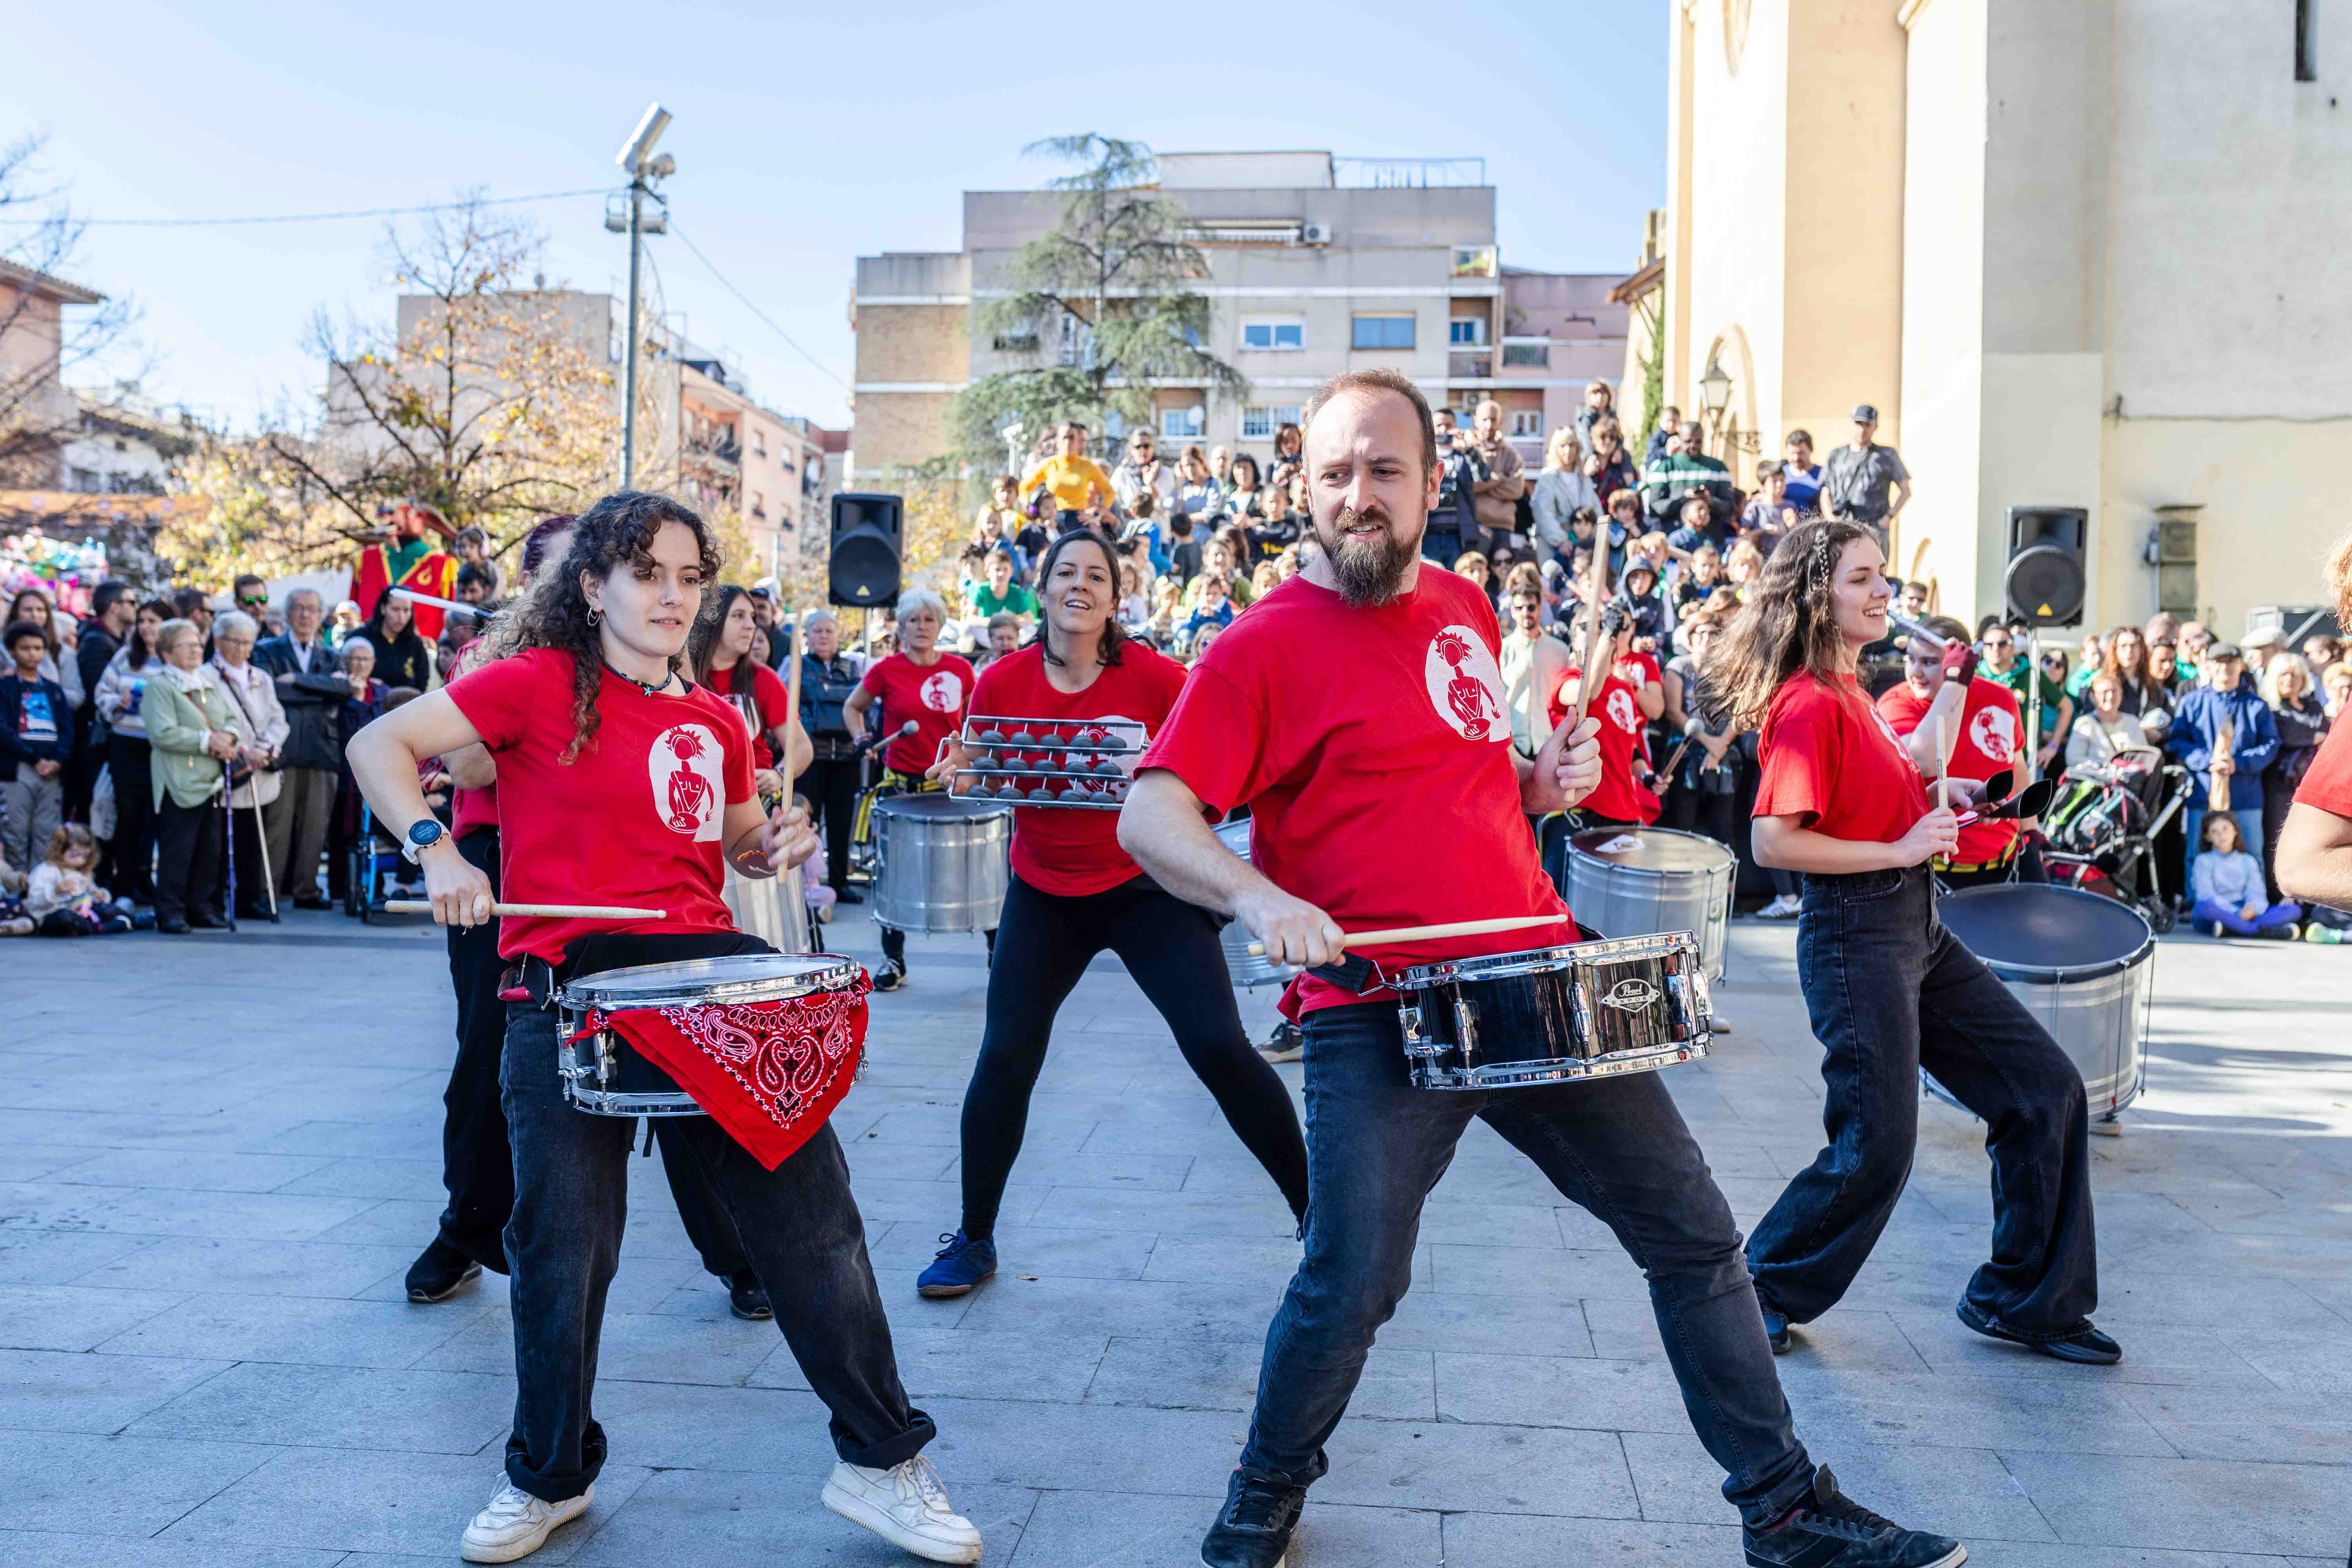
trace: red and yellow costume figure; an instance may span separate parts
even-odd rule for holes
[[[351,597],[357,604],[363,617],[372,617],[384,592],[396,586],[437,598],[454,599],[459,562],[454,555],[437,548],[455,535],[449,524],[434,508],[405,500],[394,508],[391,537],[364,546],[353,565]],[[414,605],[415,631],[428,643],[438,639],[445,613],[437,606],[416,602]]]

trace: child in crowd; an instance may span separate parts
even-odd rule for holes
[[[2301,908],[2292,902],[2269,903],[2262,865],[2247,851],[2235,819],[2225,812],[2207,814],[2202,828],[2203,852],[2197,857],[2191,870],[2194,921],[2200,931],[2216,938],[2230,934],[2294,941]]]
[[[974,668],[979,668],[1018,649],[1022,630],[1021,616],[1009,610],[1000,610],[989,616],[987,623],[988,649]]]
[[[27,914],[21,896],[27,888],[27,878],[10,865],[4,852],[0,852],[0,937],[32,935],[37,924]]]
[[[63,768],[72,748],[74,725],[68,696],[58,681],[42,676],[43,661],[50,656],[47,635],[41,624],[27,619],[9,622],[0,638],[11,666],[0,678],[0,856],[12,864],[30,865],[63,816]]]
[[[119,901],[94,879],[100,845],[89,829],[79,824],[62,824],[50,834],[45,861],[31,873],[23,908],[45,937],[113,934],[132,931],[138,923],[131,905],[126,900]]]
[[[1201,592],[1198,604],[1180,625],[1179,635],[1189,642],[1193,639],[1202,626],[1213,624],[1221,629],[1232,624],[1235,612],[1231,597],[1234,580],[1223,572],[1203,573],[1195,583]]]
[[[1201,624],[1196,632],[1188,633],[1180,644],[1189,663],[1197,665],[1205,655],[1214,639],[1224,628],[1224,623],[1211,621]]]

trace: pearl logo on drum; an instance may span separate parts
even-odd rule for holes
[[[1659,999],[1661,993],[1646,980],[1637,977],[1629,977],[1621,981],[1600,999],[1602,1005],[1630,1014],[1646,1010]]]

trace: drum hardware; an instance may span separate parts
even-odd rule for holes
[[[1712,1032],[1710,994],[1696,938],[1680,931],[1581,942],[1418,965],[1388,983],[1400,994],[1399,1013],[1412,1087],[1440,1090],[1499,1089],[1650,1071],[1707,1054]]]
[[[1017,802],[1026,808],[1117,810],[1123,805],[1135,759],[1140,756],[1148,739],[1146,726],[1139,721],[1115,719],[1055,721],[976,715],[968,719],[959,740],[973,764],[956,771],[949,787],[957,797]]]

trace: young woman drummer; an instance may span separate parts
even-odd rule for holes
[[[667,498],[625,491],[605,497],[579,519],[562,561],[502,630],[490,661],[367,727],[349,745],[353,772],[378,816],[413,847],[439,922],[477,925],[490,915],[489,881],[451,846],[417,791],[416,760],[481,743],[496,762],[500,801],[502,893],[517,902],[656,906],[670,918],[641,926],[508,916],[499,944],[535,998],[509,1005],[502,1079],[518,1191],[506,1234],[519,1391],[503,1483],[460,1539],[466,1561],[498,1563],[525,1557],[588,1506],[608,1447],[592,1410],[600,1324],[621,1246],[634,1121],[585,1115],[565,1103],[556,1069],[558,1020],[544,1000],[561,980],[616,966],[765,950],[731,929],[722,898],[722,858],[748,877],[805,861],[816,844],[802,812],[764,813],[753,796],[748,735],[730,707],[681,676],[682,651],[719,562],[711,533],[694,513]],[[825,1506],[912,1552],[939,1562],[978,1562],[981,1537],[951,1507],[921,1451],[935,1429],[903,1392],[839,1143],[822,1127],[771,1173],[706,1118],[688,1118],[685,1140],[733,1220],[801,1368],[828,1408],[839,1461],[822,1491]]]
[[[755,787],[761,800],[776,800],[787,795],[787,771],[780,770],[776,743],[794,724],[785,679],[750,655],[758,627],[749,590],[735,584],[718,589],[710,614],[698,620],[689,647],[694,683],[721,697],[742,712],[752,735]],[[804,763],[810,749],[803,744],[800,760]]]
[[[941,742],[961,728],[973,690],[976,672],[965,658],[940,651],[937,645],[947,619],[944,601],[929,590],[912,589],[901,596],[896,611],[901,650],[876,661],[842,710],[853,742],[864,739],[871,708],[879,700],[886,722],[896,731],[910,721],[915,730],[894,735],[883,752],[885,794],[921,790]],[[904,932],[885,926],[880,933],[884,962],[873,978],[876,991],[894,991],[903,984],[907,972]]]
[[[1265,1168],[1302,1224],[1307,1199],[1307,1151],[1284,1083],[1251,1046],[1240,1020],[1213,919],[1159,888],[1117,844],[1118,813],[1079,808],[1020,808],[1011,847],[1013,875],[991,963],[983,1039],[961,1112],[962,1223],[917,1282],[923,1297],[961,1297],[996,1272],[995,1222],[1058,1009],[1098,952],[1114,951],[1173,1031],[1178,1047],[1244,1143]],[[1046,552],[1038,571],[1043,622],[1038,638],[981,673],[974,711],[1034,721],[1136,720],[1156,734],[1186,679],[1184,667],[1124,637],[1116,620],[1119,562],[1101,535],[1085,530],[1062,535]],[[930,776],[944,782],[972,761],[953,740]]]
[[[1973,804],[1983,786],[1956,779],[1942,784],[1944,750],[1968,687],[1969,648],[1956,642],[1947,654],[1956,667],[1907,743],[1899,738],[1856,683],[1859,650],[1887,637],[1890,589],[1873,531],[1848,521],[1814,521],[1789,531],[1710,662],[1709,708],[1762,731],[1753,850],[1762,864],[1804,873],[1798,968],[1814,1033],[1824,1046],[1826,1146],[1784,1193],[1750,1236],[1747,1255],[1775,1351],[1789,1347],[1788,1324],[1819,1318],[1850,1288],[1895,1205],[1913,1164],[1921,1065],[1986,1123],[1996,1192],[1992,1257],[1973,1276],[1957,1310],[1970,1329],[2066,1361],[2104,1364],[2121,1359],[2116,1342],[2090,1324],[2097,1289],[2084,1089],[2078,1071],[2021,1002],[1937,921],[1927,861],[1958,843],[1956,811],[1929,798],[1932,787]]]

